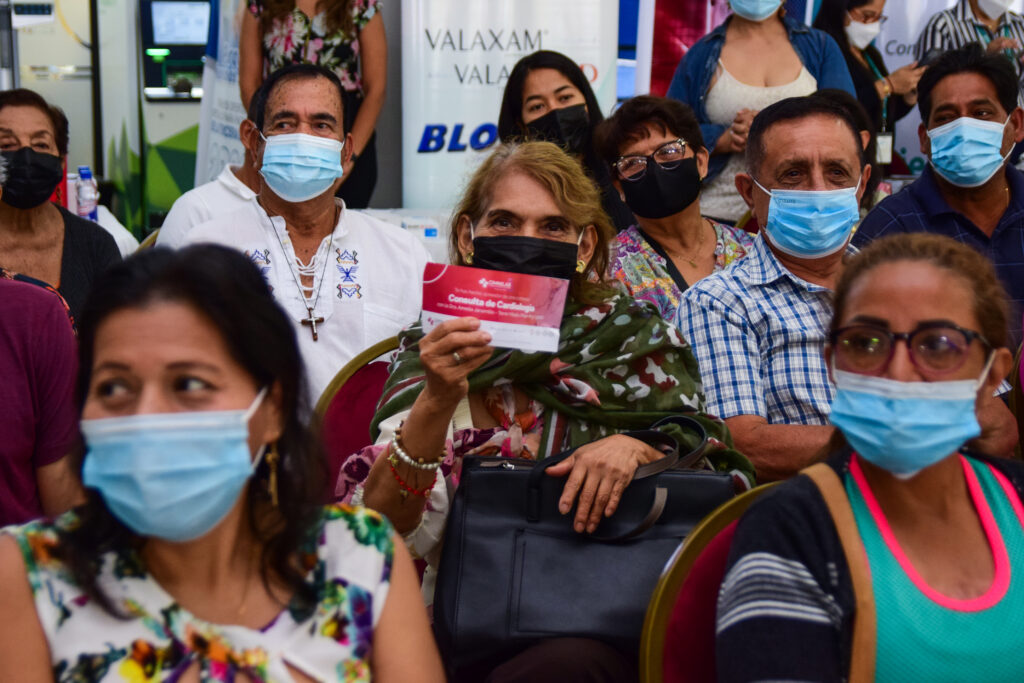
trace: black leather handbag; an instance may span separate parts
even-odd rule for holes
[[[682,469],[700,459],[708,439],[701,423],[687,417],[672,417],[703,435],[702,445],[681,459],[673,438],[653,430],[626,433],[667,453],[664,458],[640,467],[624,492],[615,514],[603,520],[592,535],[573,531],[574,511],[562,516],[556,507],[566,479],[547,476],[545,470],[572,455],[572,450],[537,463],[501,458],[465,457],[460,482],[452,502],[437,579],[434,606],[434,630],[445,662],[453,672],[486,660],[499,661],[542,639],[573,636],[600,639],[629,653],[637,651],[647,604],[663,568],[677,546],[706,514],[735,495],[729,474]]]

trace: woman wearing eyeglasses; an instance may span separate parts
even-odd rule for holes
[[[856,531],[854,552],[872,588],[875,617],[874,644],[853,646],[852,632],[861,613],[855,606],[851,572],[832,518],[817,487],[805,475],[792,479],[754,505],[739,522],[718,601],[716,655],[719,680],[846,680],[852,662],[873,657],[875,681],[1018,681],[1024,679],[1024,507],[1024,464],[970,452],[963,446],[980,434],[977,413],[1011,367],[1012,354],[1005,346],[1008,306],[990,262],[970,248],[945,237],[921,233],[900,235],[876,241],[849,263],[837,284],[828,358],[837,390],[830,417],[845,445],[827,461],[839,477],[851,507]]]
[[[698,121],[689,107],[675,100],[650,96],[639,96],[627,101],[608,119],[602,122],[595,131],[595,147],[612,169],[613,184],[636,218],[636,223],[618,234],[613,244],[608,274],[621,282],[633,297],[655,304],[663,318],[670,319],[676,314],[682,292],[691,284],[745,255],[754,240],[749,233],[702,216],[699,198],[702,182],[707,175],[709,153],[705,146]]]
[[[829,34],[839,46],[846,61],[859,100],[871,117],[877,133],[892,133],[896,121],[908,113],[917,102],[917,83],[925,68],[915,61],[890,73],[885,64],[881,53],[873,43],[887,18],[882,14],[887,0],[823,0],[813,26]]]

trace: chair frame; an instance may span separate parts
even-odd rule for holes
[[[706,516],[693,530],[674,552],[668,561],[656,585],[646,612],[641,638],[639,658],[640,678],[641,683],[664,683],[663,669],[665,637],[669,621],[682,586],[698,558],[710,542],[730,524],[741,516],[757,498],[780,482],[772,482],[748,490],[724,503]]]
[[[154,247],[161,228],[158,228],[145,237],[136,249],[136,253]]]
[[[399,341],[397,336],[392,336],[378,342],[359,353],[341,368],[324,390],[317,402],[315,409],[315,413],[318,418],[322,419],[335,396],[349,379],[361,368],[381,356],[394,350],[399,347]]]

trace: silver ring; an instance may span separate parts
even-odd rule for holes
[[[457,351],[453,351],[452,354],[455,364],[461,364],[463,360],[463,359]]]

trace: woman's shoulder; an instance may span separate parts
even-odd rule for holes
[[[321,509],[321,532],[319,542],[320,547],[331,546],[331,551],[342,548],[348,548],[369,553],[376,553],[389,558],[393,552],[394,529],[388,520],[378,512],[365,507],[336,502]]]
[[[66,574],[66,568],[60,557],[60,531],[73,528],[79,522],[77,517],[72,510],[55,519],[42,518],[20,525],[9,526],[0,530],[0,534],[10,536],[18,546],[28,574],[30,578],[39,574],[54,573]]]

